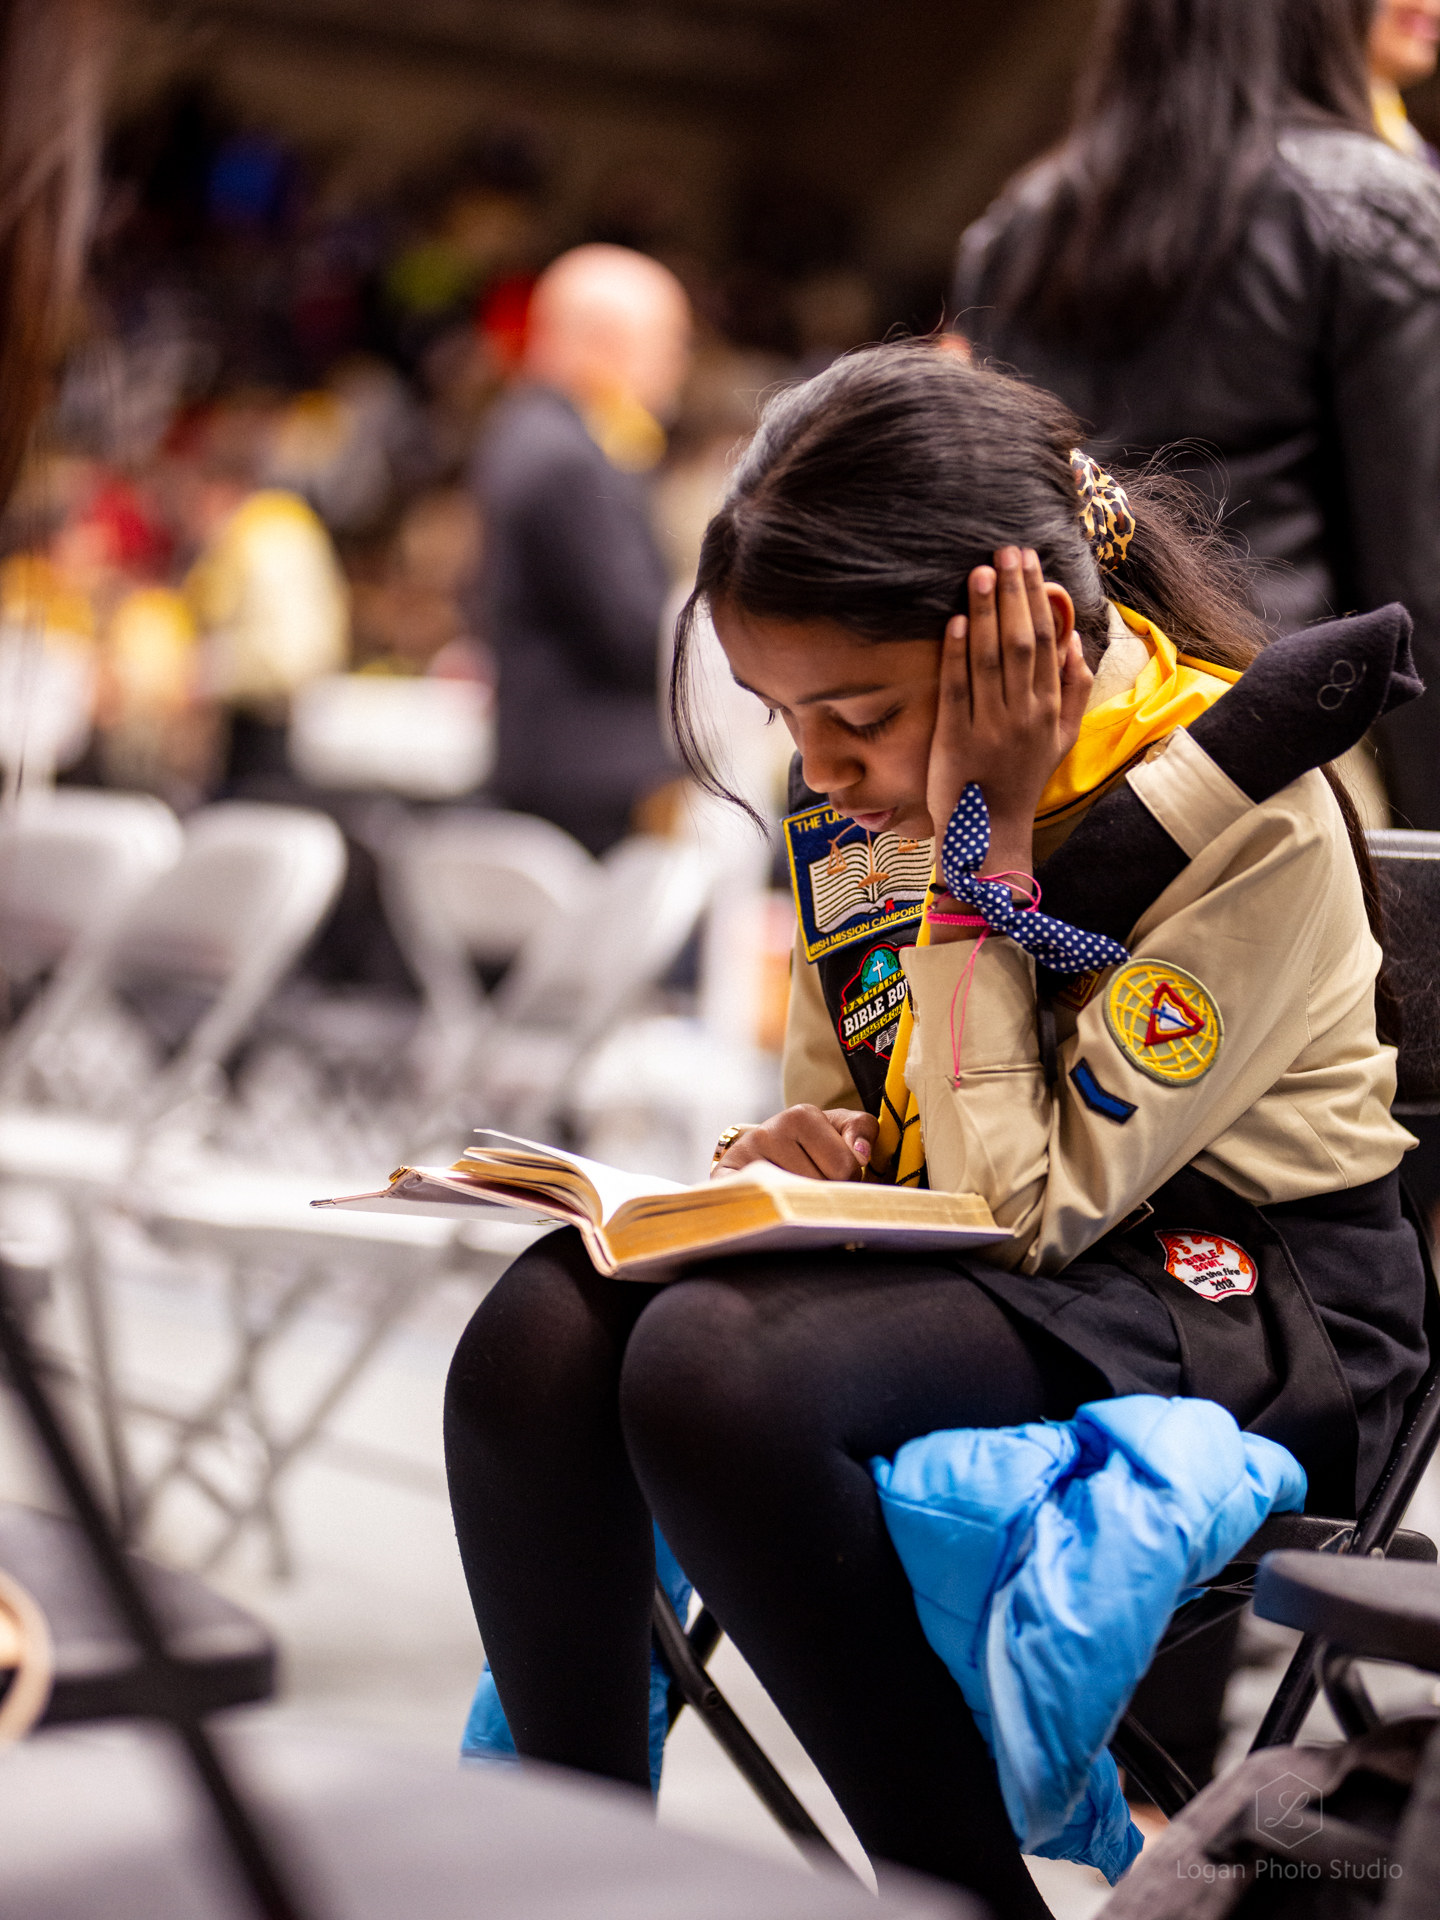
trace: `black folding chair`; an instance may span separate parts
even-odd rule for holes
[[[1345,1738],[1337,1743],[1260,1749],[1211,1784],[1151,1844],[1102,1909],[1103,1920],[1235,1914],[1377,1915],[1378,1920],[1431,1920],[1440,1868],[1440,1724],[1431,1708],[1381,1720],[1356,1669],[1357,1660],[1385,1660],[1440,1675],[1440,1569],[1355,1556],[1279,1551],[1264,1557],[1254,1583],[1257,1615],[1298,1630],[1316,1647],[1325,1694]]]
[[[36,1602],[50,1630],[55,1671],[50,1697],[37,1725],[114,1718],[158,1719],[174,1731],[209,1802],[235,1865],[265,1920],[301,1920],[301,1909],[204,1723],[218,1709],[268,1699],[275,1689],[275,1648],[261,1623],[206,1588],[195,1576],[162,1568],[123,1551],[48,1389],[23,1323],[24,1278],[0,1259],[0,1361],[75,1517],[73,1521],[13,1506],[0,1506],[0,1565]]]
[[[1271,1517],[1203,1596],[1174,1616],[1156,1659],[1232,1616],[1252,1597],[1261,1560],[1274,1551],[1435,1563],[1437,1547],[1423,1534],[1400,1530],[1400,1522],[1440,1441],[1440,1292],[1430,1260],[1427,1225],[1409,1210],[1419,1238],[1427,1278],[1426,1330],[1431,1360],[1406,1409],[1399,1436],[1361,1514],[1354,1521],[1293,1514]],[[1368,835],[1382,895],[1387,977],[1405,1012],[1394,1113],[1399,1118],[1440,1113],[1440,833],[1385,831]],[[703,1607],[686,1633],[663,1590],[657,1587],[653,1622],[655,1647],[671,1678],[670,1724],[687,1705],[696,1711],[778,1823],[798,1841],[830,1845],[711,1680],[704,1667],[722,1635],[718,1623]],[[1109,1746],[1135,1789],[1167,1815],[1175,1815],[1200,1791],[1165,1748],[1127,1713]],[[1255,1736],[1252,1751],[1293,1742],[1321,1684],[1322,1640],[1308,1631],[1296,1650]]]

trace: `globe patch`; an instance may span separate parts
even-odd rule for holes
[[[1223,1037],[1223,1020],[1212,995],[1199,979],[1182,968],[1161,961],[1139,960],[1119,968],[1106,991],[1104,1008],[1107,1025],[1120,1051],[1140,1072],[1165,1085],[1182,1085],[1196,1082],[1214,1066]]]
[[[1156,1237],[1164,1251],[1166,1271],[1203,1299],[1213,1301],[1253,1294],[1258,1280],[1257,1264],[1239,1244],[1227,1238],[1201,1231],[1156,1231]]]
[[[907,989],[897,950],[888,944],[872,947],[841,995],[836,1032],[847,1054],[865,1046],[884,1058],[892,1051]]]

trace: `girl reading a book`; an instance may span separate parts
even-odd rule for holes
[[[1396,1052],[1377,1033],[1378,946],[1366,914],[1367,860],[1341,795],[1320,769],[1389,704],[1413,694],[1400,609],[1320,628],[1267,650],[1225,552],[1156,476],[1114,479],[1078,452],[1079,423],[1045,394],[918,343],[859,352],[772,401],[705,538],[696,593],[680,624],[674,685],[678,737],[698,778],[719,787],[685,686],[692,627],[707,609],[734,674],[788,729],[798,750],[787,835],[798,910],[782,1114],[722,1138],[717,1176],[761,1158],[821,1180],[873,1179],[981,1194],[1011,1237],[985,1251],[933,1262],[860,1252],[715,1263],[662,1287],[600,1277],[571,1230],[555,1233],[519,1259],[474,1315],[451,1368],[446,1419],[452,1498],[466,1575],[502,1702],[521,1754],[647,1785],[647,1706],[653,1519],[825,1776],[867,1850],[977,1890],[1006,1916],[1042,1915],[974,1721],[924,1636],[866,1463],[929,1431],[1069,1417],[1083,1401],[1130,1392],[1202,1395],[1290,1448],[1307,1468],[1314,1511],[1351,1514],[1376,1478],[1424,1361],[1422,1264],[1396,1175],[1410,1138],[1391,1117]]]

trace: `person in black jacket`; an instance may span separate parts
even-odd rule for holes
[[[1397,824],[1440,830],[1440,177],[1391,150],[1374,134],[1363,57],[1371,0],[1110,0],[1069,140],[1014,181],[962,239],[955,293],[958,327],[978,349],[1058,394],[1091,426],[1090,451],[1134,466],[1159,455],[1210,498],[1226,533],[1249,552],[1257,608],[1277,634],[1327,615],[1403,601],[1414,617],[1416,662],[1431,691],[1379,727],[1382,764]]]
[[[490,789],[506,806],[552,819],[598,855],[630,831],[635,804],[676,777],[661,728],[657,699],[660,620],[670,583],[650,522],[643,475],[664,449],[663,416],[675,402],[688,364],[690,311],[675,276],[651,259],[618,247],[593,245],[564,254],[541,276],[532,301],[523,380],[496,406],[478,451],[473,475],[484,513],[485,551],[481,590],[483,628],[495,650],[499,672],[497,761]]]

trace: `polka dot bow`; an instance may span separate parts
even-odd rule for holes
[[[1124,489],[1088,455],[1077,448],[1071,451],[1070,463],[1080,501],[1080,518],[1087,540],[1102,571],[1112,571],[1123,563],[1131,540],[1136,530],[1136,521]]]
[[[944,833],[940,853],[941,872],[947,893],[984,919],[991,932],[1007,936],[1056,974],[1068,977],[1122,963],[1130,957],[1127,949],[1109,937],[1073,927],[1038,911],[1040,892],[1037,884],[1032,901],[1016,906],[1009,885],[978,875],[990,846],[990,821],[980,785],[972,782],[965,787]]]

